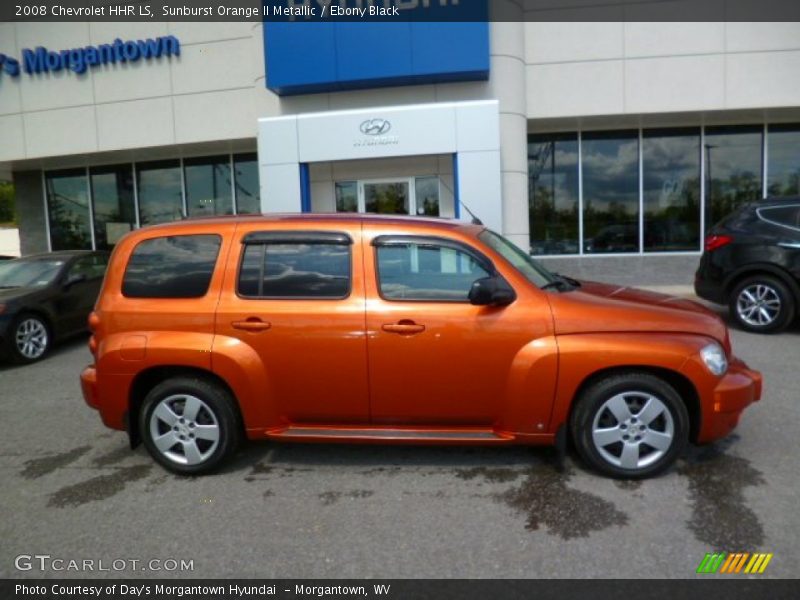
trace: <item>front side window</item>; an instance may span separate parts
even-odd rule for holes
[[[350,244],[288,242],[284,243],[253,243],[245,246],[239,274],[238,291],[241,296],[257,298],[342,299],[350,294]]]
[[[491,276],[486,267],[472,254],[447,245],[441,245],[431,242],[403,242],[387,243],[376,247],[379,285],[381,296],[388,300],[400,300],[466,302],[473,283],[478,279]]]
[[[122,288],[123,295],[130,298],[191,298],[202,297],[207,293],[221,244],[220,236],[212,234],[197,234],[154,238],[140,242],[133,251],[125,272]]]

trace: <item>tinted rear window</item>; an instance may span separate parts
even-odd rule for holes
[[[350,285],[350,246],[342,244],[316,243],[268,243],[268,244],[246,244],[239,275],[238,291],[240,295],[248,297],[273,298],[329,298],[340,299],[349,295]]]
[[[202,297],[207,293],[221,244],[221,238],[217,235],[185,235],[156,238],[140,242],[134,250],[126,269],[122,287],[123,296],[134,298],[189,298]]]

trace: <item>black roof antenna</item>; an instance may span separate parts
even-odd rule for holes
[[[484,225],[482,221],[478,218],[475,215],[468,207],[467,205],[462,202],[461,203],[461,204],[468,213],[472,218],[472,219],[471,223],[475,225]]]

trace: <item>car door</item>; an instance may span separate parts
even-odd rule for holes
[[[216,335],[235,338],[255,350],[259,364],[248,364],[247,369],[265,369],[267,388],[257,392],[270,407],[270,414],[277,415],[278,424],[359,424],[369,420],[363,270],[359,229],[314,222],[302,231],[290,229],[265,229],[263,223],[239,224],[229,258],[226,281],[217,310]]]
[[[68,267],[60,280],[61,290],[56,299],[57,312],[56,316],[59,321],[61,333],[67,334],[85,330],[87,326],[87,319],[97,299],[107,264],[107,256],[103,254],[91,254],[76,259]]]
[[[492,261],[473,247],[458,240],[420,235],[384,235],[380,228],[365,229],[365,270],[369,275],[367,321],[370,374],[371,416],[374,423],[387,424],[490,428],[534,432],[544,426],[551,410],[557,358],[548,303],[534,298],[517,282],[517,299],[508,306],[472,306],[467,295],[474,281],[498,273]]]

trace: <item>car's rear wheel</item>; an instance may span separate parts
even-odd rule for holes
[[[185,377],[176,377],[158,384],[146,395],[139,418],[139,429],[146,448],[153,458],[168,470],[180,474],[204,474],[212,471],[234,452],[241,439],[241,429],[233,399],[227,391],[220,386],[204,379]]]
[[[26,364],[35,362],[43,358],[51,347],[52,336],[47,323],[42,317],[29,313],[18,315],[11,327],[12,337],[10,341],[12,359],[17,363]]]
[[[740,327],[750,332],[765,333],[774,333],[786,328],[794,318],[795,306],[793,295],[786,285],[777,278],[766,275],[755,275],[744,279],[735,286],[730,298],[730,313]]]
[[[645,372],[631,372],[608,376],[590,385],[579,397],[571,417],[571,432],[578,452],[587,463],[598,471],[616,478],[637,479],[655,475],[669,467],[678,457],[688,441],[689,419],[685,405],[675,390],[660,378]]]

